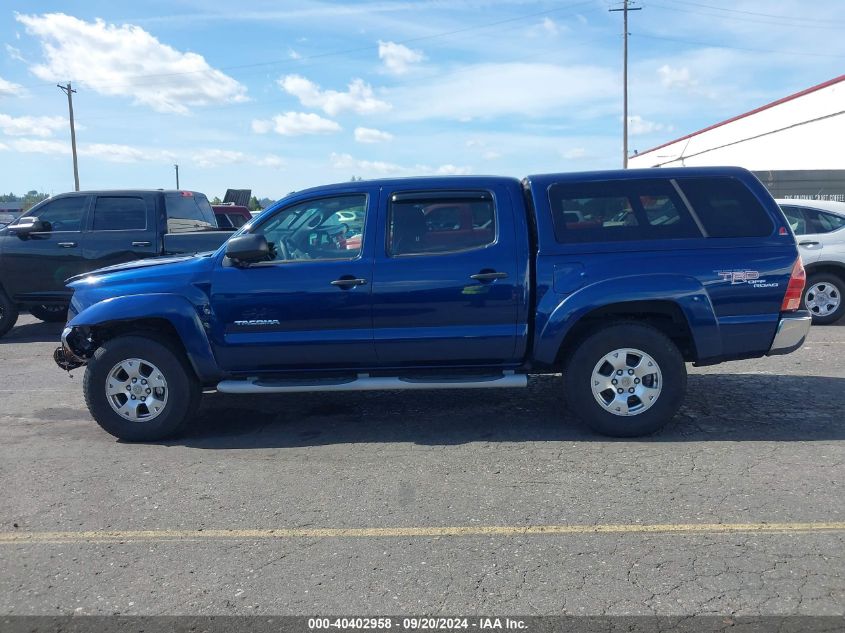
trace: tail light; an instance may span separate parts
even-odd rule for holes
[[[801,258],[798,257],[793,267],[781,308],[781,311],[794,311],[799,309],[806,279],[806,275]]]

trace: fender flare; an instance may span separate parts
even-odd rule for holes
[[[185,349],[187,357],[200,381],[204,383],[214,381],[220,374],[204,325],[196,308],[188,299],[181,295],[158,293],[156,294],[130,295],[109,298],[89,306],[72,319],[67,325],[67,329],[99,327],[119,322],[127,322],[144,319],[164,319],[174,327]]]
[[[614,304],[650,301],[674,304],[679,307],[685,318],[695,346],[697,360],[721,356],[722,346],[718,320],[708,294],[700,282],[692,277],[668,274],[617,277],[585,286],[564,297],[551,291],[544,297],[539,308],[549,316],[541,323],[538,319],[534,350],[534,358],[545,364],[553,364],[566,337],[580,320],[596,310]],[[548,300],[557,301],[557,305],[550,305],[548,310],[543,306]]]

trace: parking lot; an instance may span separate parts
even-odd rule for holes
[[[804,348],[793,355],[690,369],[689,394],[680,416],[657,437],[622,441],[593,436],[565,410],[565,400],[554,378],[535,379],[526,390],[292,395],[260,398],[210,395],[188,436],[160,444],[124,444],[102,432],[90,418],[81,396],[81,370],[68,377],[50,359],[61,328],[25,316],[0,345],[0,613],[5,614],[490,614],[843,614],[845,604],[845,325],[814,327]]]

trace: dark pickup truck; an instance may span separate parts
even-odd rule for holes
[[[191,191],[139,190],[77,192],[62,194],[43,201],[5,227],[0,228],[0,336],[4,335],[16,322],[20,307],[26,307],[38,319],[64,322],[72,291],[65,286],[66,279],[79,274],[128,261],[159,256],[216,250],[233,232],[219,229],[209,202],[204,194]]]
[[[143,261],[75,278],[71,314],[55,358],[64,369],[87,364],[83,385],[86,403],[95,420],[108,432],[128,440],[154,440],[179,432],[194,411],[204,389],[243,394],[331,391],[525,387],[528,374],[561,374],[571,410],[600,433],[627,437],[654,432],[674,416],[686,393],[686,361],[702,365],[790,352],[801,346],[810,326],[810,313],[799,309],[805,277],[794,236],[777,204],[753,174],[738,168],[684,168],[539,175],[522,180],[496,177],[441,177],[340,183],[291,194],[254,219],[214,254],[161,261]]]

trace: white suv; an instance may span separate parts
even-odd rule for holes
[[[803,300],[804,307],[811,312],[815,324],[830,324],[839,320],[845,313],[845,246],[845,202],[810,200],[781,199],[777,201],[783,210],[796,236],[800,252],[807,274],[807,282]]]

